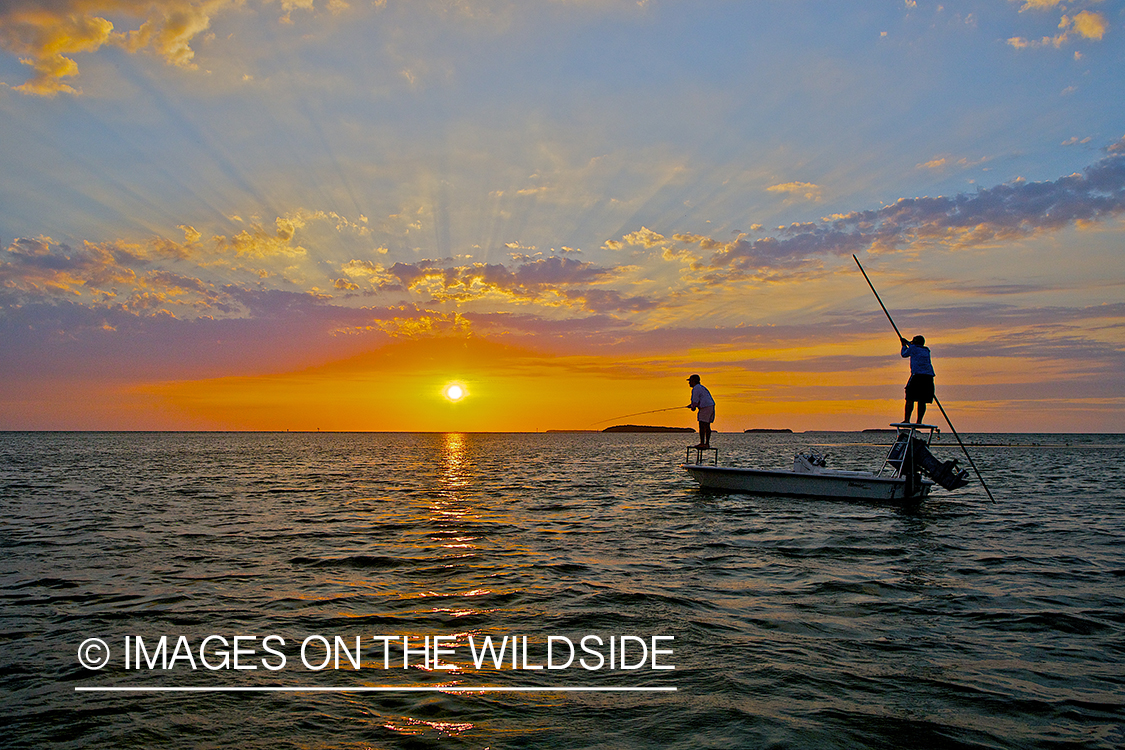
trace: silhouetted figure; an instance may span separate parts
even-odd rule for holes
[[[910,422],[914,404],[918,405],[917,423],[921,425],[928,404],[933,402],[935,397],[934,372],[931,361],[930,351],[925,345],[925,337],[917,334],[911,341],[900,338],[902,344],[901,357],[910,359],[911,375],[905,387],[905,413],[904,422]]]

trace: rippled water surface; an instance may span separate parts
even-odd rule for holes
[[[689,436],[608,434],[185,434],[0,433],[0,747],[482,748],[1117,748],[1125,745],[1125,436],[971,435],[966,440],[997,501],[991,505],[977,482],[954,494],[939,490],[915,512],[864,504],[701,493],[679,466]],[[676,669],[526,669],[470,663],[467,639],[528,637],[530,666],[541,663],[548,637],[673,636],[658,664]],[[723,463],[785,468],[797,451],[814,445],[840,468],[877,468],[890,437],[880,434],[719,435]],[[123,665],[125,637],[155,645],[162,635],[196,649],[207,636],[247,637],[255,670],[193,668],[184,654],[167,669]],[[75,687],[662,687],[675,692],[85,692]],[[365,639],[362,665],[310,670],[300,662],[300,643],[309,635]],[[426,669],[418,655],[402,670],[402,654],[371,645],[370,636],[423,637],[450,636],[452,670]],[[80,666],[79,646],[94,636],[105,640],[112,658],[100,671]],[[285,668],[264,668],[262,638],[282,636]],[[957,445],[947,438],[934,450],[942,459],[959,456]],[[326,652],[315,642],[307,656],[319,663]]]

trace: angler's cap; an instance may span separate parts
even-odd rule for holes
[[[920,335],[915,335],[910,343],[920,346],[925,346],[925,340],[924,336]]]
[[[696,384],[701,382],[700,376],[697,374],[693,374],[687,378],[687,382],[692,384]]]

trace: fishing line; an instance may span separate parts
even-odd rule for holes
[[[617,416],[591,423],[589,426],[593,426],[607,422],[630,417],[667,411],[686,408],[686,406],[674,406],[665,408],[639,412]]]
[[[992,495],[976,465],[940,402],[935,395],[934,400],[946,421],[951,431],[957,440],[990,500],[995,503]],[[855,254],[853,254],[853,258],[887,317],[901,342],[904,338],[899,331],[887,309]]]

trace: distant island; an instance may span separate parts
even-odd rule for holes
[[[674,427],[654,426],[634,425],[628,424],[626,425],[617,425],[603,429],[602,432],[607,433],[694,433],[695,429],[687,427]]]
[[[786,428],[775,429],[771,428],[753,428],[744,430],[744,433],[787,433],[791,434],[793,430]]]

